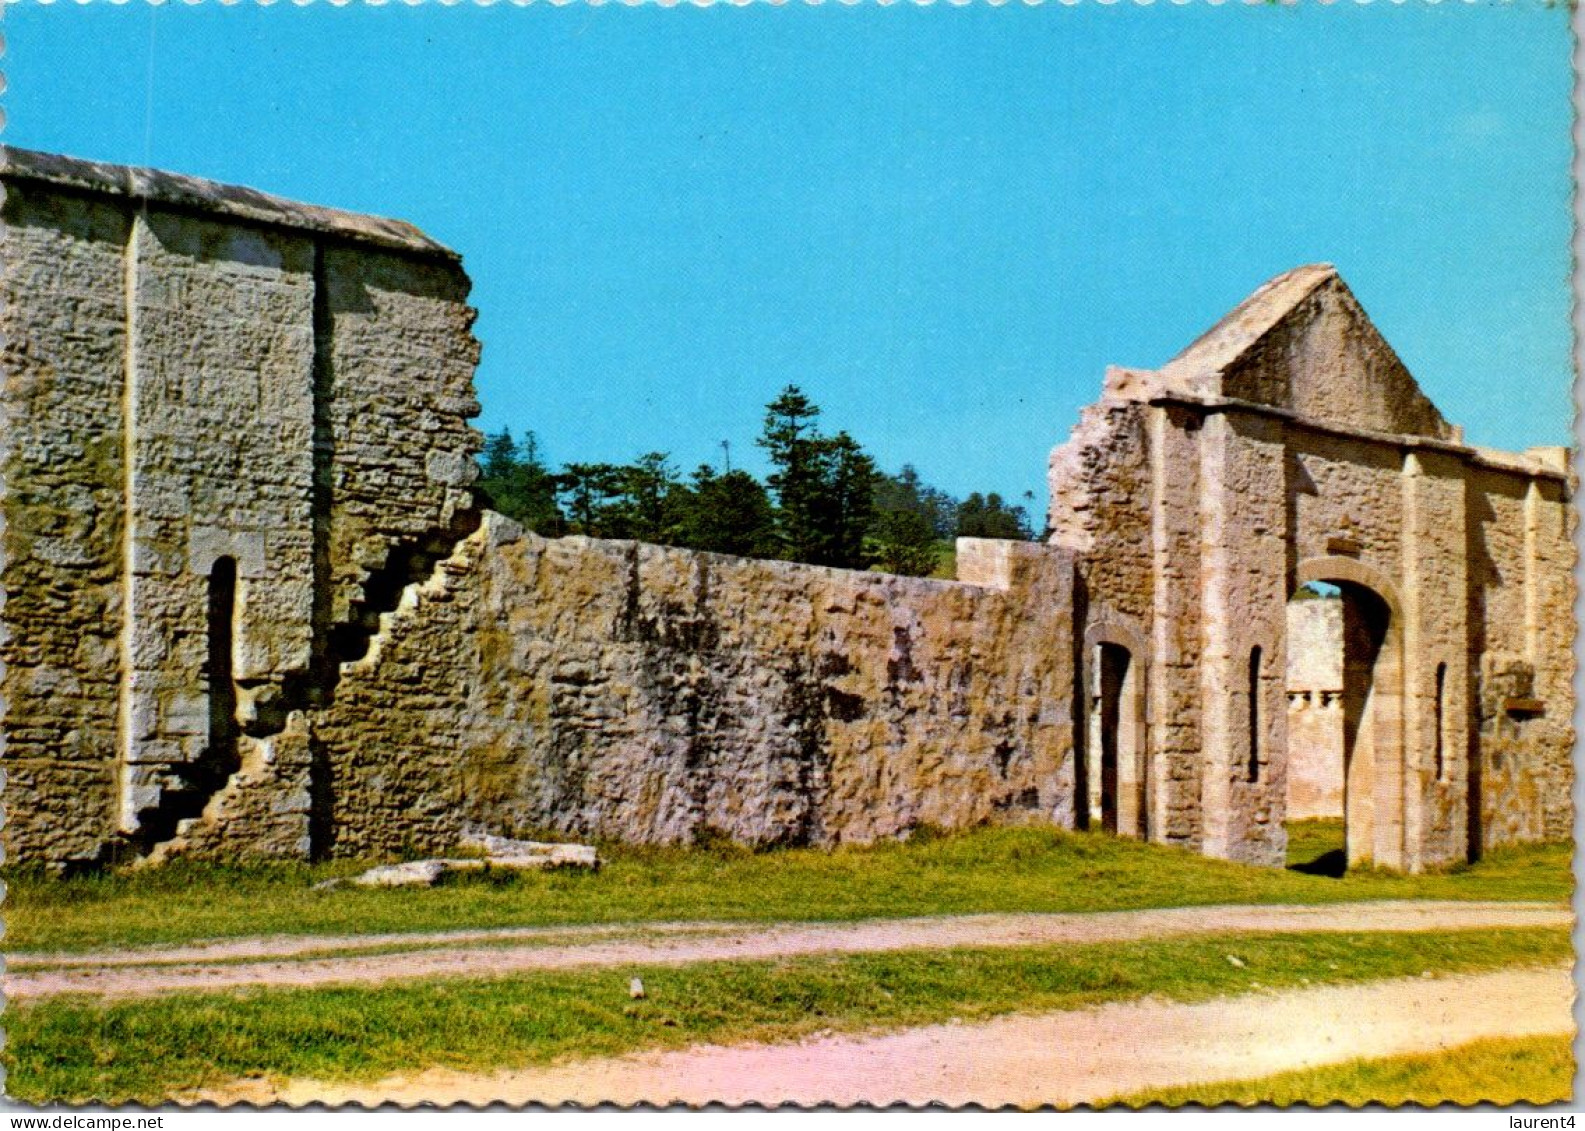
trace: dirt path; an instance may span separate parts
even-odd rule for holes
[[[1004,914],[831,923],[629,925],[603,937],[600,929],[544,928],[426,935],[237,940],[208,946],[66,955],[13,954],[4,981],[6,996],[19,1000],[79,991],[116,996],[261,985],[310,986],[453,976],[491,976],[525,971],[659,963],[676,964],[723,959],[765,959],[806,954],[1119,941],[1226,932],[1395,931],[1567,926],[1574,920],[1567,906],[1534,903],[1401,901],[1305,906],[1225,906],[1082,914]]]
[[[1448,1048],[1486,1037],[1573,1033],[1571,972],[1560,967],[1255,994],[1194,1004],[1144,1000],[1058,1014],[1007,1017],[976,1025],[935,1025],[879,1037],[827,1038],[781,1046],[700,1046],[680,1051],[579,1061],[538,1069],[484,1075],[434,1070],[353,1087],[296,1079],[277,1089],[261,1081],[244,1081],[201,1097],[216,1102],[364,1104],[469,1103],[814,1103],[1081,1104],[1149,1088],[1254,1077],[1357,1058],[1375,1058]]]

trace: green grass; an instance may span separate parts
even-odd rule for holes
[[[1548,1104],[1570,1100],[1575,1066],[1570,1037],[1564,1035],[1528,1038],[1487,1039],[1437,1053],[1354,1061],[1313,1069],[1288,1072],[1257,1079],[1162,1089],[1128,1095],[1106,1102],[1129,1107],[1238,1104],[1310,1105],[1379,1103],[1387,1106],[1490,1103],[1504,1105],[1519,1103]]]
[[[1492,852],[1481,864],[1447,873],[1409,877],[1367,872],[1335,878],[1214,861],[1184,850],[1050,828],[985,828],[956,834],[921,833],[905,844],[888,842],[865,848],[793,849],[754,853],[727,845],[707,849],[606,847],[606,865],[596,874],[573,872],[468,878],[430,890],[311,889],[318,880],[359,870],[359,864],[228,866],[177,862],[155,869],[52,880],[35,873],[8,875],[6,947],[10,950],[73,950],[267,934],[344,934],[691,919],[746,920],[829,920],[1002,911],[1093,911],[1229,903],[1296,903],[1417,898],[1568,901],[1572,890],[1568,844],[1534,845]]]
[[[821,1031],[877,1030],[1011,1013],[1060,1010],[1151,995],[1189,1001],[1267,988],[1564,962],[1572,952],[1566,930],[1516,930],[1483,932],[1242,935],[1134,943],[885,953],[675,966],[636,966],[491,979],[458,979],[349,988],[267,989],[106,1001],[81,996],[18,1002],[6,1010],[8,1090],[23,1102],[153,1102],[246,1076],[360,1081],[430,1067],[483,1071],[537,1064],[569,1056],[605,1055],[703,1042],[782,1041]],[[628,998],[628,978],[641,976],[649,996],[638,1002]]]

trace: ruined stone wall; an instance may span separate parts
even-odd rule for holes
[[[1281,864],[1290,767],[1287,601],[1297,584],[1325,579],[1379,597],[1380,652],[1355,666],[1370,774],[1349,782],[1350,859],[1418,870],[1494,844],[1569,834],[1572,773],[1572,485],[1559,452],[1504,454],[1469,449],[1429,403],[1331,268],[1314,264],[1273,280],[1159,372],[1117,369],[1051,464],[1052,546],[963,541],[958,583],[920,580],[577,539],[546,542],[472,510],[474,320],[457,256],[410,227],[160,173],[5,150],[0,468],[0,764],[7,776],[5,846],[11,858],[63,867],[136,853],[280,858],[448,849],[466,829],[679,842],[717,833],[754,844],[864,841],[927,824],[1038,820],[1067,826],[1109,808],[1085,770],[1105,761],[1072,717],[1118,718],[1112,740],[1128,794],[1109,809],[1120,831],[1253,863]],[[1371,627],[1364,600],[1348,603],[1352,640]]]
[[[1411,870],[1452,862],[1497,843],[1568,835],[1572,712],[1570,488],[1553,453],[1485,453],[1439,437],[1452,428],[1437,423],[1430,440],[1357,431],[1242,402],[1194,398],[1164,387],[1159,374],[1114,369],[1103,401],[1090,409],[1051,463],[1053,540],[1081,553],[1076,609],[1082,646],[1075,662],[1081,670],[1099,640],[1149,652],[1146,741],[1148,835],[1235,859],[1271,863],[1282,858],[1282,818],[1330,807],[1334,788],[1314,782],[1315,806],[1299,795],[1290,815],[1287,778],[1293,750],[1330,744],[1341,720],[1289,711],[1286,702],[1287,597],[1304,580],[1329,580],[1373,594],[1391,611],[1368,684],[1359,812],[1351,859]],[[1316,776],[1307,761],[1296,768],[1301,780]]]
[[[1522,840],[1566,838],[1572,827],[1574,673],[1572,661],[1572,514],[1560,482],[1488,469],[1471,482],[1470,618],[1476,658],[1475,749],[1477,776],[1471,790],[1478,803],[1478,833],[1486,848]]]
[[[404,224],[319,209],[193,179],[7,149],[3,154],[6,369],[3,432],[3,671],[8,850],[22,859],[62,864],[96,859],[122,838],[142,850],[200,811],[209,793],[296,709],[325,698],[339,648],[357,648],[369,586],[412,545],[442,555],[467,526],[473,451],[471,372],[477,353],[457,257]],[[229,621],[228,688],[211,695],[211,635]],[[211,612],[212,578],[235,567],[229,614]],[[235,707],[253,734],[237,735],[228,718]]]
[[[130,225],[126,212],[109,201],[69,198],[43,188],[9,185],[5,200],[0,334],[3,338],[3,388],[0,392],[0,592],[0,755],[5,775],[7,854],[91,857],[114,825],[118,755],[125,477],[123,385],[125,344],[124,256]]]
[[[1148,410],[1139,404],[1105,400],[1085,409],[1071,439],[1053,453],[1050,479],[1053,486],[1049,520],[1053,533],[1051,541],[1080,555],[1087,607],[1104,616],[1124,620],[1142,629],[1150,619],[1153,597]]]
[[[1103,643],[1126,649],[1147,697],[1146,716],[1176,720],[1170,729],[1155,730],[1155,751],[1139,751],[1142,760],[1162,769],[1144,784],[1142,834],[1148,838],[1189,845],[1197,844],[1199,832],[1198,717],[1177,712],[1157,693],[1164,680],[1186,679],[1198,653],[1198,635],[1170,630],[1157,634],[1156,601],[1175,604],[1188,596],[1176,587],[1158,594],[1156,521],[1163,515],[1155,493],[1161,482],[1153,475],[1155,454],[1152,409],[1127,399],[1131,371],[1109,370],[1104,399],[1084,410],[1068,441],[1053,451],[1049,469],[1051,543],[1074,552],[1079,567],[1074,611],[1079,622],[1074,661],[1088,714],[1096,711],[1096,648]],[[1097,767],[1097,751],[1082,749],[1100,740],[1096,726],[1083,726],[1077,730],[1081,767]],[[1085,791],[1096,795],[1100,783],[1086,780]],[[1192,485],[1193,469],[1179,469]]]
[[[313,737],[331,774],[337,854],[443,850],[467,827],[509,835],[544,831],[670,844],[717,833],[750,844],[863,842],[918,826],[1032,820],[1072,823],[1070,555],[1018,544],[988,570],[1004,589],[702,554],[634,543],[538,539],[494,515],[428,583],[412,590],[366,659],[346,670],[333,707],[313,717]]]
[[[319,484],[331,515],[328,546],[332,604],[325,616],[332,624],[348,620],[371,572],[396,567],[407,549],[444,554],[473,521],[470,485],[476,476],[473,457],[481,442],[467,422],[481,411],[471,383],[480,348],[470,332],[476,313],[466,303],[470,283],[451,258],[395,256],[363,244],[337,243],[323,249],[323,297],[319,323],[321,422],[318,439],[329,481]]]

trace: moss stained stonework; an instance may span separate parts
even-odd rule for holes
[[[573,537],[548,542],[474,506],[473,314],[458,257],[406,224],[282,201],[249,189],[11,149],[4,152],[4,390],[0,402],[0,680],[8,858],[62,869],[183,854],[229,859],[445,852],[470,834],[556,833],[675,844],[718,835],[751,844],[835,844],[989,821],[1092,825],[1253,863],[1280,865],[1286,844],[1289,598],[1308,581],[1338,585],[1344,608],[1337,662],[1350,712],[1316,755],[1341,782],[1351,860],[1417,871],[1509,841],[1567,836],[1572,775],[1572,484],[1560,449],[1514,455],[1471,448],[1434,409],[1329,266],[1305,267],[1273,280],[1161,371],[1116,369],[1052,462],[1049,544],[959,540],[957,581],[920,580]]]

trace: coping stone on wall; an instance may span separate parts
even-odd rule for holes
[[[405,221],[337,210],[289,200],[252,189],[154,169],[116,165],[0,145],[0,179],[40,182],[78,191],[154,202],[181,209],[228,216],[256,223],[323,234],[457,263],[462,257]]]

